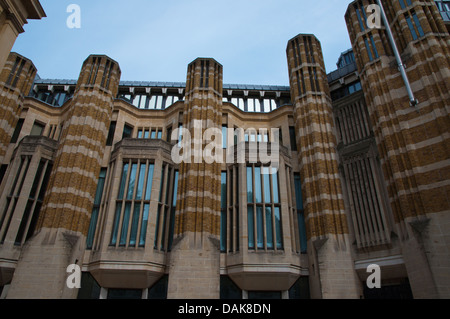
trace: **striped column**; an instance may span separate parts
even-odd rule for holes
[[[298,155],[304,200],[305,213],[311,268],[319,269],[319,274],[315,279],[313,270],[310,277],[312,294],[315,297],[334,298],[359,297],[351,256],[349,252],[350,244],[347,237],[349,233],[341,183],[338,169],[337,154],[331,102],[320,42],[312,35],[299,35],[288,42],[287,53],[292,99],[294,106]],[[339,267],[341,272],[332,271]]]
[[[221,133],[222,119],[222,66],[212,59],[198,59],[189,64],[186,89],[186,103],[184,115],[184,127],[190,132],[192,151],[191,163],[182,162],[180,170],[180,186],[179,195],[180,207],[177,215],[176,234],[194,233],[198,239],[208,236],[213,236],[218,239],[220,234],[220,199],[221,167],[220,163],[215,162],[208,164],[208,160],[201,155],[209,142],[204,135],[206,129],[215,128]],[[222,143],[220,138],[218,146],[221,152]],[[195,242],[201,247],[201,241]]]
[[[187,160],[180,164],[180,172],[177,211],[176,215],[174,247],[171,252],[168,297],[176,299],[217,299],[221,296],[219,292],[220,282],[220,224],[221,164],[215,161],[211,162],[202,156],[204,150],[210,142],[203,134],[208,128],[216,128],[221,135],[222,113],[222,66],[213,59],[198,59],[191,63],[188,67],[183,125],[190,133],[192,154],[190,164]],[[222,151],[222,137],[217,135],[218,141],[217,147]]]
[[[406,267],[413,292],[415,297],[449,297],[450,281],[446,275],[450,270],[450,260],[448,256],[450,221],[450,119],[449,115],[450,87],[450,38],[434,1],[421,1],[413,0],[411,5],[402,7],[398,1],[387,0],[382,2],[385,10],[397,45],[405,65],[411,88],[420,103],[414,107],[410,106],[406,88],[397,66],[384,26],[380,29],[369,29],[362,13],[372,1],[360,0],[349,5],[346,15],[347,25],[361,78],[362,84],[378,147],[386,184],[396,226],[396,232],[401,240]],[[422,239],[416,240],[418,234]]]
[[[113,101],[117,94],[120,75],[120,70],[118,64],[106,56],[91,56],[84,62],[67,119],[64,123],[62,134],[47,192],[39,224],[39,228],[61,228],[87,235],[100,169],[100,164],[103,158],[106,141],[113,108]]]
[[[20,260],[15,271],[8,298],[77,298],[77,289],[71,289],[65,284],[68,277],[66,270],[68,266],[74,264],[82,266],[86,241],[101,164],[104,154],[109,124],[111,119],[114,98],[116,97],[121,73],[118,64],[106,56],[90,56],[83,65],[73,98],[64,117],[63,129],[40,216],[35,236],[28,241],[22,249]]]
[[[0,163],[3,163],[4,157],[20,115],[20,110],[23,103],[24,97],[28,95],[36,75],[36,69],[31,61],[15,53],[11,53],[8,58],[3,69],[0,74]]]

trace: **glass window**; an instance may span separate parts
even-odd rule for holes
[[[279,202],[278,183],[278,173],[273,174],[269,174],[269,167],[247,166],[247,191],[248,197],[247,201],[248,235],[248,249],[255,249],[255,243],[257,249],[266,249],[270,250],[277,249],[283,249],[281,221],[281,207]],[[255,202],[253,202],[253,193],[255,196]]]
[[[106,168],[102,168],[100,172],[99,180],[98,181],[96,193],[94,201],[93,211],[92,212],[90,224],[87,237],[87,249],[91,249],[92,248],[98,217],[102,197],[105,183],[107,169]]]
[[[177,200],[178,181],[179,175],[178,171],[173,169],[169,164],[163,164],[161,175],[160,191],[157,215],[155,228],[154,249],[164,251],[170,251],[173,240],[175,215]]]
[[[117,235],[121,223],[121,229],[119,246],[130,246],[134,247],[138,244],[140,246],[145,246],[145,240],[147,231],[153,175],[154,165],[147,160],[140,160],[136,163],[130,161],[123,164],[122,175],[116,205],[116,213],[115,213],[111,245],[115,246],[117,243]],[[126,193],[126,199],[123,198]]]
[[[412,22],[410,16],[408,16],[410,15],[406,16],[406,20],[412,36],[414,41],[418,39],[418,37]]]
[[[222,128],[222,148],[225,149],[227,148],[227,129],[228,129],[227,125],[223,125]]]
[[[305,253],[307,248],[306,226],[305,221],[303,202],[302,198],[301,181],[300,175],[297,172],[294,176],[295,196],[296,200],[297,214],[298,224],[300,239],[300,248],[302,253]]]
[[[110,125],[110,126],[107,139],[106,145],[108,146],[112,146],[113,141],[115,133],[116,127],[116,121],[112,121]]]
[[[417,13],[413,13],[412,15],[413,19],[418,31],[420,37],[424,36],[424,33],[419,20],[416,14]]]
[[[44,130],[45,126],[46,125],[36,122],[35,122],[32,128],[30,135],[33,136],[41,136]]]
[[[295,127],[290,126],[289,128],[290,138],[291,150],[293,151],[297,151],[296,131],[295,128]]]
[[[124,127],[123,132],[122,139],[129,138],[131,138],[132,137],[133,127],[129,125],[125,124]]]
[[[368,41],[366,37],[364,37],[364,40],[366,48],[369,58],[370,61],[373,61],[373,57],[372,52],[369,45]]]
[[[17,141],[23,126],[24,120],[25,119],[19,119],[13,134],[11,139],[10,143],[16,143]]]
[[[225,252],[227,248],[226,238],[227,238],[226,228],[227,230],[227,172],[225,171],[221,173],[221,216],[220,227],[221,231],[220,238],[220,242],[221,252]]]

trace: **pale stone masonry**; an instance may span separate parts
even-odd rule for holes
[[[285,298],[297,299],[346,298],[450,298],[449,139],[450,61],[448,24],[442,3],[413,0],[382,0],[383,5],[418,105],[411,105],[384,27],[368,28],[366,7],[376,1],[362,0],[350,2],[345,17],[352,47],[340,56],[337,70],[326,73],[320,40],[311,34],[300,34],[287,41],[288,86],[224,84],[224,67],[212,58],[198,58],[187,66],[186,83],[122,81],[119,63],[104,55],[90,55],[82,65],[78,80],[40,79],[33,61],[9,50],[13,42],[11,27],[45,14],[37,1],[19,1],[25,5],[0,0],[0,40],[7,53],[0,52],[0,281],[0,298],[147,298],[152,299]],[[223,161],[195,163],[195,157],[212,141],[198,138],[211,128],[224,134],[215,140],[216,151],[222,149]],[[269,165],[251,151],[271,148],[279,143],[276,174],[265,174]],[[81,289],[69,289],[67,266],[77,264],[82,272]],[[366,283],[369,265],[381,267],[381,289],[369,289]],[[191,162],[178,162],[172,155],[187,152],[186,145],[192,145]],[[20,8],[26,11],[17,22],[12,18]]]

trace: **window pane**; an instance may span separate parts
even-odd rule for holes
[[[222,172],[221,175],[221,208],[224,209],[227,207],[227,172]]]
[[[269,168],[265,167],[263,169],[264,191],[264,202],[267,203],[271,203],[271,197],[270,180],[270,176],[268,173]]]
[[[272,187],[273,191],[272,195],[273,197],[273,201],[274,203],[278,203],[280,202],[279,199],[278,181],[278,172],[276,173],[271,175],[272,177]]]
[[[257,248],[259,249],[263,249],[264,247],[264,236],[263,217],[263,207],[261,206],[257,206],[257,217],[256,215],[257,221]]]
[[[272,209],[271,207],[267,207],[265,208],[266,218],[266,229],[267,243],[267,247],[268,249],[272,249],[274,248],[273,237],[272,218]]]
[[[406,16],[406,20],[412,36],[414,41],[415,40],[418,38],[415,30],[410,17],[408,16]]]
[[[378,58],[379,56],[378,51],[377,51],[373,36],[371,34],[370,38],[371,42],[374,52],[375,58]]]
[[[144,205],[143,216],[141,226],[140,238],[139,242],[139,246],[145,246],[147,228],[148,222],[149,212],[150,204],[146,204]]]
[[[221,210],[220,231],[221,229],[220,236],[220,247],[222,252],[226,251],[226,238],[227,232],[226,234],[227,224],[227,213],[226,209],[227,205],[227,172],[222,172],[221,175]]]
[[[98,208],[94,208],[92,212],[90,224],[87,237],[87,241],[86,245],[88,249],[91,249],[93,244],[93,241],[95,233],[98,216]]]
[[[253,178],[252,167],[247,167],[247,197],[248,203],[253,203]]]
[[[417,29],[419,33],[419,36],[424,36],[424,33],[419,20],[416,14],[417,13],[413,13],[413,19],[416,25]]]
[[[255,167],[255,185],[254,189],[255,193],[255,199],[256,203],[261,203],[262,201],[261,182],[261,168],[259,167]]]
[[[276,235],[277,249],[283,249],[282,231],[281,218],[281,214],[280,207],[275,207],[274,209],[275,225]]]
[[[150,164],[149,169],[147,180],[146,192],[145,196],[145,200],[150,200],[151,196],[152,183],[153,177],[154,168],[154,164]]]
[[[298,210],[297,217],[298,219],[300,243],[300,248],[302,253],[306,253],[307,249],[307,245],[306,228],[304,214],[302,210]]]
[[[157,134],[157,139],[162,139],[162,130],[159,130]]]
[[[301,187],[301,181],[300,176],[299,174],[295,174],[294,176],[295,192],[297,209],[302,210],[303,210],[302,192]]]
[[[125,189],[125,185],[128,172],[129,164],[127,163],[125,164],[124,165],[123,170],[119,192],[118,199],[123,199],[123,197]]]
[[[291,150],[293,151],[297,151],[296,133],[295,127],[289,127],[290,138]]]
[[[255,112],[255,105],[254,101],[256,100],[253,99],[248,99],[247,102],[247,106],[248,112]]]
[[[140,207],[141,207],[140,203],[136,203],[134,206],[134,210],[133,215],[131,229],[130,234],[130,238],[129,242],[130,246],[132,246],[136,245],[136,242],[138,227],[140,212]]]
[[[142,200],[142,196],[144,185],[145,180],[146,164],[141,164],[140,167],[140,171],[138,181],[138,186],[136,192],[136,199],[140,200],[141,198]]]
[[[41,124],[37,123],[34,123],[34,124],[31,131],[30,135],[33,136],[41,136],[43,132],[45,126]]]
[[[121,213],[122,204],[119,202],[117,205],[114,219],[114,223],[111,242],[112,245],[116,245],[117,239],[118,230]]]
[[[138,167],[137,163],[133,163],[135,164],[132,164],[131,172],[129,181],[127,195],[127,199],[130,200],[133,198],[133,195],[136,181],[137,165]]]
[[[222,148],[226,149],[227,147],[227,126],[222,126]]]
[[[125,206],[124,216],[123,218],[121,234],[119,245],[122,246],[123,246],[126,244],[126,240],[128,232],[128,228],[130,216],[131,207],[131,203],[126,203]]]
[[[248,227],[248,247],[249,249],[253,249],[255,248],[254,237],[254,207],[249,205],[247,209],[248,211],[248,221],[247,219]]]

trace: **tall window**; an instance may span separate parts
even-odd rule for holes
[[[229,166],[228,170],[221,173],[221,198],[220,241],[221,252],[238,252],[240,243],[239,238],[239,187],[240,189],[239,180],[239,165]]]
[[[31,156],[22,156],[20,159],[20,164],[11,189],[8,194],[6,204],[0,220],[0,234],[2,234],[0,243],[3,243],[5,241],[14,212],[21,193],[24,182],[28,172],[29,167],[31,160]]]
[[[97,186],[96,194],[94,200],[94,204],[88,233],[87,238],[87,249],[91,249],[92,248],[98,217],[101,202],[105,183],[107,169],[106,168],[102,168],[100,174]]]
[[[291,150],[293,151],[297,151],[296,131],[295,128],[295,127],[290,126],[292,127],[289,127],[290,138]]]
[[[163,251],[170,251],[172,246],[177,198],[177,194],[179,173],[178,170],[174,170],[170,165],[164,164],[161,172],[160,195],[159,194],[157,217],[155,233],[154,248]]]
[[[306,253],[307,245],[306,229],[304,211],[302,195],[301,184],[301,179],[299,174],[295,172],[294,176],[295,196],[296,200],[297,216],[300,244],[300,248],[302,253]]]
[[[107,140],[106,145],[108,146],[112,146],[112,145],[114,138],[117,122],[116,121],[112,121],[110,124]]]
[[[221,228],[220,237],[220,247],[222,252],[226,252],[227,246],[227,172],[225,171],[221,173],[221,211],[220,230]]]
[[[406,0],[406,6],[405,4],[405,0],[399,0],[400,5],[402,9],[405,9],[407,4],[407,6],[408,6],[412,5],[411,0]]]
[[[132,137],[133,127],[129,125],[125,124],[123,132],[122,139],[129,138],[131,138]]]
[[[43,202],[48,183],[52,169],[52,164],[47,160],[42,159],[38,167],[29,195],[28,200],[15,240],[15,245],[21,245],[33,236]]]
[[[6,85],[15,88],[17,85],[20,75],[25,64],[25,60],[21,59],[22,58],[17,57],[15,63],[9,76],[7,80]]]
[[[412,36],[413,40],[417,40],[420,37],[424,36],[424,32],[422,28],[419,20],[415,12],[413,10],[410,14],[406,12],[405,16],[408,26]]]
[[[19,119],[13,134],[11,139],[10,143],[16,143],[18,139],[24,123],[24,119]]]
[[[45,125],[40,123],[36,121],[35,121],[30,134],[32,136],[41,136],[44,130],[45,126]]]
[[[251,165],[253,166],[247,166],[247,197],[248,249],[254,249],[279,250],[283,249],[281,218],[281,207],[279,198],[278,173],[274,174],[269,174],[269,167]]]
[[[145,246],[147,227],[150,205],[154,166],[155,165],[148,160],[131,161],[123,163],[122,176],[116,204],[116,210],[111,241],[111,245],[115,246],[119,243],[119,246]]]

